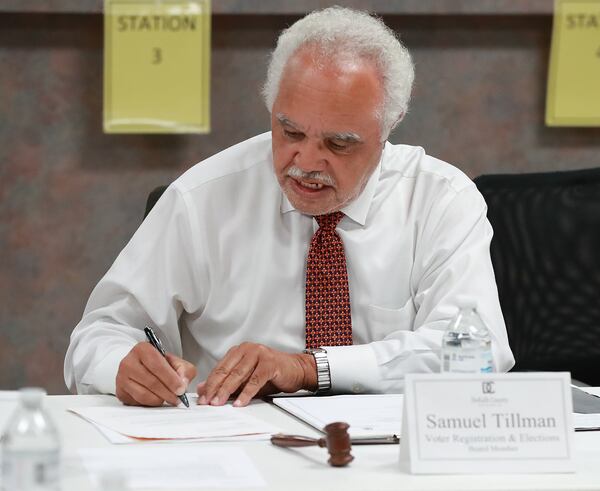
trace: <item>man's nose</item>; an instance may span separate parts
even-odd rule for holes
[[[299,146],[296,155],[295,153],[294,163],[297,167],[306,172],[321,171],[325,168],[327,161],[326,150],[322,142],[308,141],[303,141]]]

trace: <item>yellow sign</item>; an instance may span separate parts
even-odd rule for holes
[[[600,126],[600,0],[555,0],[555,9],[546,106],[546,123],[550,126]]]
[[[105,40],[104,63],[104,131],[108,133],[209,133],[210,126],[210,0],[104,0],[104,24]]]

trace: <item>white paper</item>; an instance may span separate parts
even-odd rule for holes
[[[588,414],[574,413],[573,418],[574,426],[576,431],[591,430],[600,430],[600,414]]]
[[[266,433],[262,434],[246,435],[241,435],[218,437],[197,438],[189,439],[158,439],[148,440],[149,444],[165,443],[168,444],[186,442],[234,442],[255,441],[270,440],[271,434]],[[107,427],[91,422],[102,435],[112,444],[138,444],[146,441],[124,435]]]
[[[385,395],[376,394],[372,395],[346,395],[322,397],[304,397],[274,398],[272,402],[321,431],[329,423],[340,421],[348,423],[350,438],[371,438],[391,436],[400,436],[402,420],[403,394],[389,394]]]
[[[136,446],[80,449],[79,453],[94,485],[98,486],[100,482],[111,476],[123,476],[128,488],[162,488],[166,489],[183,488],[228,487],[257,487],[264,486],[265,482],[247,454],[241,448],[228,446],[171,445],[167,447],[163,445],[138,445]]]
[[[69,409],[89,421],[103,426],[127,436],[136,438],[157,439],[175,439],[208,438],[245,435],[268,434],[279,432],[277,428],[252,416],[247,412],[247,408],[234,408],[229,404],[221,407],[192,405],[188,408],[175,408],[166,406],[153,408],[124,406],[82,407]]]

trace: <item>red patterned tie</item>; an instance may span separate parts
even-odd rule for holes
[[[305,310],[306,324],[306,348],[316,348],[322,346],[352,345],[352,334],[348,279],[344,249],[342,240],[335,230],[336,226],[343,217],[343,213],[338,211],[327,215],[315,216],[319,226],[311,241],[307,259]]]

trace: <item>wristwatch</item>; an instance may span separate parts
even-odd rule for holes
[[[328,358],[326,349],[320,348],[315,348],[313,349],[304,349],[304,353],[313,355],[316,364],[317,372],[317,389],[314,394],[319,395],[328,392],[331,388],[331,378]]]

